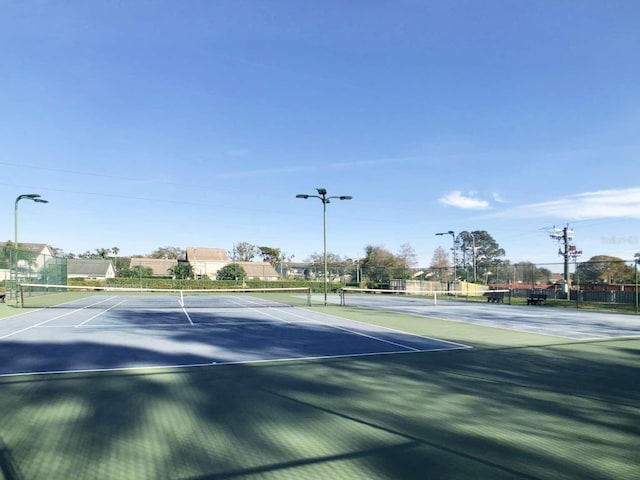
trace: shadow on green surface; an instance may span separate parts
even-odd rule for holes
[[[157,371],[114,372],[95,374],[17,376],[0,379],[0,433],[4,439],[2,465],[5,478],[53,479],[58,478],[169,478],[173,479],[276,478],[467,478],[490,479],[632,478],[640,468],[638,456],[640,389],[637,361],[640,340],[617,341],[494,348],[490,343],[472,350],[249,365],[237,365]],[[126,352],[134,358],[159,354],[147,347]],[[42,352],[55,351],[60,355],[71,354],[56,344],[42,346]],[[197,339],[177,331],[174,336],[189,344]],[[90,343],[75,347],[91,349]]]
[[[12,453],[5,443],[1,436],[0,439],[0,472],[2,472],[4,480],[20,480],[23,478],[15,461],[14,461]]]

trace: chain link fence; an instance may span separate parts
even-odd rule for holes
[[[63,285],[67,285],[67,259],[29,250],[20,249],[5,245],[0,247],[0,288],[9,299],[16,299],[17,283],[33,283]]]

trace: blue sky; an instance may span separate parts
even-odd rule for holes
[[[19,241],[43,242],[72,253],[118,246],[122,255],[147,254],[161,246],[232,248],[237,241],[276,247],[300,260],[322,250],[322,204],[316,199],[299,200],[294,195],[325,187],[331,195],[353,195],[352,200],[327,205],[328,251],[353,258],[362,257],[365,245],[381,245],[395,253],[407,242],[416,252],[421,266],[428,266],[437,247],[450,248],[450,237],[436,237],[435,232],[487,230],[513,261],[560,262],[557,243],[549,237],[550,228],[570,226],[584,259],[601,254],[631,259],[640,249],[640,54],[640,3],[633,1],[269,1],[8,1],[0,3],[0,188],[1,240],[14,239],[14,200],[21,193],[39,193],[50,202],[44,206],[23,200],[19,205]]]

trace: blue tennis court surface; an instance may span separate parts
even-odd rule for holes
[[[514,305],[479,302],[452,301],[439,299],[435,304],[433,300],[416,297],[368,295],[353,295],[348,298],[348,305],[440,319],[444,320],[553,336],[578,340],[589,340],[640,337],[640,315],[605,313],[582,310],[578,308],[556,308],[532,305]],[[334,297],[333,302],[338,303],[339,299]]]
[[[100,298],[99,302],[30,311],[0,321],[0,375],[5,375],[207,365],[252,362],[421,352],[468,348],[464,345],[410,334],[297,307],[279,306],[253,306],[250,298],[242,308],[126,308],[126,302],[119,298],[111,301]],[[237,304],[243,303],[241,298],[234,298]]]

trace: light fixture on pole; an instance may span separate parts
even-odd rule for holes
[[[17,269],[18,265],[18,205],[21,200],[31,200],[37,203],[48,203],[48,201],[41,198],[41,195],[37,194],[24,194],[18,196],[15,201],[14,228],[14,260],[13,264],[15,285],[16,302],[17,300],[17,293],[18,273]]]
[[[313,198],[318,198],[323,204],[323,236],[324,252],[323,256],[324,262],[324,305],[327,306],[328,284],[327,246],[326,223],[326,206],[330,201],[331,199],[346,200],[350,200],[354,197],[345,195],[339,196],[327,196],[327,190],[323,188],[316,188],[318,195],[298,194],[296,198],[304,199]]]
[[[437,236],[447,235],[451,235],[452,236],[453,244],[453,250],[452,248],[453,256],[453,285],[455,285],[457,279],[456,264],[456,241],[455,234],[452,230],[445,232],[436,233]]]

